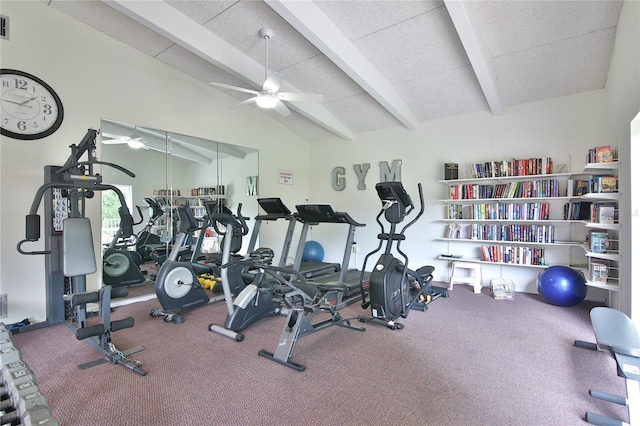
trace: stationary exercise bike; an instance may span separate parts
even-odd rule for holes
[[[176,208],[179,219],[178,234],[168,258],[159,269],[155,284],[156,295],[162,307],[161,309],[152,309],[150,315],[156,317],[163,317],[166,322],[173,322],[177,324],[184,322],[182,313],[222,300],[226,300],[227,304],[232,303],[233,297],[242,291],[245,285],[243,281],[235,282],[233,286],[225,287],[222,295],[210,297],[200,283],[194,270],[194,265],[189,261],[178,261],[182,247],[195,231],[200,228],[189,206],[181,205]],[[245,224],[242,230],[246,235],[249,229]]]
[[[376,190],[383,205],[376,219],[382,231],[378,236],[380,242],[377,248],[365,257],[362,271],[364,271],[369,258],[380,250],[386,241],[384,253],[380,256],[369,277],[368,298],[364,286],[364,277],[361,278],[361,293],[363,309],[371,308],[371,316],[359,315],[358,319],[362,322],[372,322],[386,326],[391,329],[403,329],[403,325],[394,321],[399,317],[406,318],[411,310],[427,310],[427,304],[440,297],[448,297],[448,289],[432,286],[434,266],[424,266],[415,271],[408,268],[408,257],[400,248],[401,241],[405,240],[405,231],[423,215],[425,206],[421,183],[418,186],[421,208],[418,214],[397,234],[396,225],[402,222],[414,209],[413,202],[405,190],[401,182],[383,182],[376,185]],[[402,257],[404,261],[398,259],[391,254],[394,242],[396,242],[396,250]],[[385,233],[385,228],[380,219],[383,214],[390,225],[389,231]]]
[[[290,290],[277,280],[270,278],[266,270],[272,264],[274,253],[272,249],[266,248],[259,248],[251,252],[246,259],[232,259],[232,239],[225,237],[223,246],[221,272],[223,292],[228,293],[230,289],[244,287],[234,300],[226,299],[228,314],[223,326],[211,324],[208,329],[240,342],[245,338],[240,332],[260,319],[281,314],[282,310],[281,296],[283,291]],[[225,225],[224,236],[235,235],[240,230],[246,228],[245,219],[240,215],[236,218],[232,215],[225,213],[215,213],[211,215],[211,221]],[[252,274],[254,280],[246,286],[242,274]]]

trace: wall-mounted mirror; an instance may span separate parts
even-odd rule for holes
[[[171,206],[189,204],[197,218],[201,218],[205,213],[203,206],[205,201],[220,201],[233,212],[242,204],[242,214],[252,219],[258,214],[257,193],[257,182],[259,159],[257,150],[167,131],[150,128],[103,118],[101,122],[101,160],[117,164],[135,173],[136,177],[131,178],[109,167],[103,167],[103,182],[118,186],[129,199],[129,207],[136,223],[134,230],[138,237],[137,246],[127,248],[131,253],[117,251],[123,247],[114,247],[120,222],[117,201],[109,198],[111,191],[105,191],[102,203],[102,242],[105,256],[103,281],[114,286],[128,285],[133,296],[153,293],[153,279],[175,234],[176,219]],[[220,237],[210,230],[202,249],[205,253],[219,250]],[[246,253],[250,234],[243,241],[241,253]],[[136,265],[130,265],[123,255],[130,258]],[[253,220],[249,220],[250,233],[253,229]],[[154,245],[164,248],[152,251]],[[107,252],[110,244],[114,250]]]

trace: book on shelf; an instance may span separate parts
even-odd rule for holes
[[[598,146],[600,147],[596,147],[596,161],[597,163],[601,163],[612,162],[613,160],[613,156],[612,147],[610,146]]]
[[[592,202],[582,201],[578,202],[572,202],[565,204],[564,209],[564,220],[590,220],[591,216],[591,210]]]
[[[588,186],[588,193],[610,193],[618,191],[618,178],[615,176],[607,176],[596,175],[589,177]]]
[[[590,266],[591,266],[590,281],[598,283],[606,284],[608,279],[608,267],[605,263],[592,262]]]
[[[617,148],[610,145],[604,145],[589,149],[587,153],[586,162],[589,163],[608,163],[613,162],[618,160]]]
[[[444,166],[444,179],[447,180],[451,180],[458,179],[458,163],[445,163]]]
[[[460,224],[450,223],[447,227],[445,234],[445,238],[459,239],[461,234],[461,228]]]
[[[589,235],[589,245],[591,253],[607,253],[609,244],[609,236],[608,232],[604,231],[599,231],[591,231]]]
[[[581,196],[587,194],[589,191],[589,181],[587,180],[582,180],[578,179],[576,180],[572,180],[573,187],[572,196]]]
[[[592,222],[606,224],[615,224],[617,221],[617,208],[616,204],[610,203],[593,203],[591,210],[591,214],[590,221]]]

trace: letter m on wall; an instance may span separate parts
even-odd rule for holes
[[[386,161],[379,162],[380,170],[380,182],[401,182],[401,168],[402,160],[394,160],[390,168]]]

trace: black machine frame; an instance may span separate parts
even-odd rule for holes
[[[426,265],[414,271],[408,267],[409,257],[400,249],[401,242],[405,240],[405,231],[411,226],[424,214],[425,206],[422,185],[418,184],[421,211],[397,233],[397,225],[413,212],[416,207],[401,182],[381,182],[376,185],[376,191],[382,203],[382,207],[376,218],[381,230],[377,237],[379,241],[378,247],[366,255],[363,263],[361,280],[361,305],[363,309],[371,308],[371,315],[359,315],[359,321],[384,325],[393,330],[402,329],[403,325],[395,321],[399,317],[406,318],[411,310],[426,310],[428,304],[440,297],[448,297],[448,289],[432,286],[434,267]],[[369,258],[380,251],[384,245],[384,249],[366,282],[369,285],[365,288],[364,272]],[[383,214],[389,225],[389,230],[385,232],[385,227],[380,219]],[[392,253],[395,241],[395,252],[402,257],[403,261],[396,258]]]
[[[141,345],[123,352],[118,350],[112,342],[110,333],[134,326],[133,318],[115,321],[110,321],[110,302],[112,298],[127,296],[127,287],[112,291],[111,286],[105,285],[96,292],[86,292],[86,274],[65,277],[64,265],[71,260],[65,258],[65,246],[72,244],[65,240],[63,229],[64,220],[85,218],[86,200],[94,197],[97,191],[115,191],[121,204],[121,227],[123,236],[133,236],[133,218],[127,206],[124,195],[116,186],[103,183],[102,176],[94,171],[94,166],[102,164],[116,169],[134,178],[134,173],[116,164],[100,161],[96,158],[96,146],[97,130],[89,129],[80,143],[70,145],[71,153],[63,166],[44,166],[44,183],[37,191],[26,219],[25,238],[17,244],[18,252],[25,255],[45,255],[46,320],[11,330],[17,333],[64,323],[75,330],[77,339],[86,341],[97,349],[105,358],[88,364],[84,367],[106,362],[122,365],[141,375],[147,375],[140,367],[140,363],[127,359],[127,355],[143,350]],[[24,251],[23,244],[40,241],[41,235],[41,219],[37,212],[44,199],[44,250]],[[88,314],[86,310],[86,303],[99,303],[99,314],[102,318],[102,324],[89,327],[86,321]],[[77,236],[91,238],[89,224],[88,232]],[[70,229],[76,228],[77,223],[71,221]],[[58,212],[54,202],[58,202]]]

